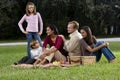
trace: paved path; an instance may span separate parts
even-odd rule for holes
[[[27,45],[27,42],[11,42],[9,43],[0,43],[0,46],[9,46],[22,45]],[[120,38],[101,38],[96,40],[100,41],[102,40],[103,41],[115,42],[119,41],[120,43]]]
[[[100,38],[102,39],[98,39],[96,40],[101,41],[102,40],[103,41],[116,42],[120,41],[120,38]]]

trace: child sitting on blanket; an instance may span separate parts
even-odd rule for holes
[[[17,62],[13,63],[16,65],[21,64],[33,64],[38,58],[42,53],[42,47],[40,47],[39,42],[37,40],[33,40],[30,44],[31,50],[31,57],[30,58],[27,56],[23,57],[22,59]]]

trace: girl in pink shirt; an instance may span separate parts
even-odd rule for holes
[[[39,12],[36,12],[36,5],[35,7],[34,3],[30,2],[28,2],[26,6],[26,13],[19,22],[18,25],[20,29],[26,36],[28,45],[27,44],[27,48],[28,56],[31,57],[31,55],[30,50],[31,50],[30,46],[30,42],[34,39],[39,41],[41,47],[42,45],[41,40],[42,39],[38,36],[42,34],[43,28],[43,24],[41,16]],[[22,25],[22,24],[25,20],[27,22],[27,26],[25,30],[24,29]],[[39,25],[40,28],[38,28]]]

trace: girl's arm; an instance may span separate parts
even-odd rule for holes
[[[88,47],[86,48],[89,52],[93,52],[97,51],[103,47],[107,47],[109,45],[106,43],[104,43],[100,45],[99,46],[92,49],[90,46],[86,46]]]
[[[37,13],[38,17],[38,21],[40,29],[39,35],[41,35],[43,31],[43,23],[40,13]]]
[[[26,16],[25,14],[18,23],[18,25],[21,31],[24,33],[25,31],[23,28],[22,24],[25,20]]]

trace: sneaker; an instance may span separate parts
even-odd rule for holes
[[[18,65],[18,63],[16,62],[14,62],[14,65]]]

